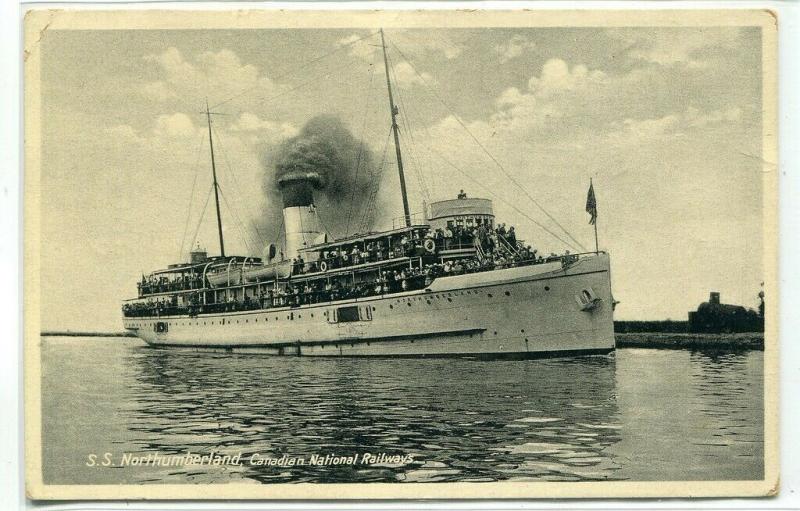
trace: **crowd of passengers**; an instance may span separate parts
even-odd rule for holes
[[[183,290],[200,289],[204,288],[202,274],[185,274],[171,279],[165,276],[156,276],[152,275],[148,277],[143,276],[141,281],[137,285],[139,291],[139,295]]]
[[[284,287],[262,290],[258,298],[247,296],[241,301],[230,296],[222,303],[203,306],[203,310],[209,312],[227,312],[289,306],[296,306],[416,290],[426,288],[437,277],[459,275],[544,262],[560,261],[566,265],[577,260],[577,255],[572,255],[567,251],[565,255],[560,256],[553,253],[547,257],[535,257],[535,250],[526,259],[522,253],[524,250],[512,257],[496,252],[482,261],[474,258],[466,258],[395,270],[381,271],[379,276],[375,280],[344,284],[336,279],[319,279],[300,282],[290,282]],[[175,303],[157,302],[126,304],[122,307],[126,316],[149,316],[192,313],[199,309],[199,296],[195,293],[190,299],[190,305],[182,308],[178,307]]]
[[[437,251],[463,247],[480,247],[483,254],[480,260],[466,260],[460,265],[470,271],[480,271],[524,263],[533,264],[553,261],[563,257],[552,253],[548,256],[543,256],[535,249],[517,239],[515,228],[502,223],[493,228],[487,224],[462,226],[458,224],[430,230],[422,237],[420,231],[414,230],[400,236],[390,244],[388,240],[375,240],[323,251],[319,261],[307,263],[301,256],[292,260],[293,269],[292,274],[297,275],[322,271],[321,263],[326,262],[326,270],[405,257],[420,257],[429,253],[425,248],[426,240],[432,239]],[[143,277],[139,285],[139,296],[156,293],[204,288],[202,274],[189,274],[170,279],[164,276]],[[449,273],[430,264],[431,271]],[[358,295],[361,291],[353,291]]]
[[[423,238],[418,231],[411,231],[409,235],[404,234],[392,245],[386,240],[375,240],[353,244],[352,246],[341,246],[321,252],[319,261],[307,263],[301,256],[292,260],[293,274],[313,273],[323,270],[322,262],[325,269],[332,269],[382,261],[400,257],[418,257],[430,252],[425,247],[427,239],[433,240],[435,251],[479,246],[488,259],[500,254],[520,260],[539,262],[546,258],[537,255],[537,251],[517,240],[515,229],[500,223],[495,229],[484,223],[476,226],[472,225],[465,226],[457,224],[427,231]]]

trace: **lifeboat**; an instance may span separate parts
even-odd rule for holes
[[[215,271],[209,272],[206,276],[210,284],[215,287],[235,286],[247,283],[286,277],[290,276],[292,269],[291,261],[286,260],[265,265],[259,264],[255,264],[229,265],[217,268]]]

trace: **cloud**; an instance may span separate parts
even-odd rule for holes
[[[244,136],[248,136],[248,140],[252,143],[274,145],[279,143],[284,140],[294,136],[298,133],[298,129],[290,123],[273,121],[259,118],[255,113],[243,112],[239,116],[228,128],[231,132],[240,134]]]
[[[493,50],[500,58],[500,63],[506,63],[522,55],[526,52],[536,48],[535,42],[526,37],[519,35],[515,35],[509,40],[494,46]]]
[[[421,72],[418,74],[412,66],[407,62],[403,61],[396,64],[392,67],[395,81],[400,85],[432,85],[436,83],[434,78],[428,72]]]
[[[606,87],[609,80],[604,72],[597,70],[590,70],[583,64],[571,66],[562,59],[550,59],[544,63],[539,76],[533,76],[528,81],[526,91],[513,87],[504,90],[495,101],[497,109],[490,118],[490,123],[496,128],[507,130],[525,131],[534,127],[543,127],[567,116],[574,118],[581,109],[585,111],[590,104],[596,104],[591,98],[596,97],[602,88]]]
[[[348,54],[371,63],[374,60],[377,48],[371,45],[375,42],[370,38],[364,38],[364,35],[352,34],[344,38],[338,40],[337,44],[341,46],[346,45],[351,45],[348,50]]]
[[[663,66],[677,66],[681,65],[695,69],[704,69],[710,65],[709,60],[714,58],[713,48],[730,49],[736,48],[741,36],[741,31],[739,27],[715,27],[711,28],[683,28],[679,29],[661,28],[654,28],[645,32],[638,29],[630,29],[626,28],[610,29],[606,32],[612,39],[617,39],[626,45],[626,53],[629,58]]]
[[[261,72],[257,66],[243,63],[237,54],[230,50],[208,51],[197,54],[193,59],[186,59],[176,47],[170,47],[159,54],[150,54],[143,57],[145,61],[156,65],[161,75],[159,80],[148,82],[143,85],[142,92],[145,96],[161,101],[182,97],[188,104],[199,103],[207,96],[210,103],[220,102],[236,96],[245,90],[256,89],[262,94],[271,92],[278,88],[274,82]]]
[[[157,117],[154,129],[154,135],[158,137],[181,138],[192,137],[198,132],[191,118],[187,115],[183,113],[175,113],[169,115],[163,114]]]
[[[176,95],[174,91],[163,81],[147,82],[142,88],[142,93],[147,97],[159,101],[164,101],[168,99],[176,97]]]

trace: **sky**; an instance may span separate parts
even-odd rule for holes
[[[401,139],[411,210],[421,212],[423,202],[454,197],[461,188],[470,196],[492,198],[498,221],[516,226],[519,236],[544,253],[594,249],[594,233],[584,209],[590,177],[597,197],[599,246],[611,254],[616,319],[682,319],[713,291],[720,291],[724,302],[755,307],[762,277],[761,29],[745,27],[679,28],[594,28],[393,29],[385,31],[400,119]],[[368,171],[377,185],[378,220],[372,226],[355,223],[351,230],[389,228],[402,211],[393,147],[387,145],[390,123],[379,35],[369,30],[272,29],[268,30],[163,30],[47,31],[42,40],[42,325],[44,329],[120,330],[120,301],[134,296],[140,275],[186,259],[189,247],[199,243],[215,255],[219,251],[213,207],[207,125],[203,111],[207,101],[213,112],[214,142],[227,254],[260,255],[266,242],[276,241],[281,222],[274,196],[264,192],[270,154],[285,140],[298,134],[308,120],[321,115],[336,116],[374,156],[375,166]],[[325,207],[364,208],[370,197],[348,197]]]

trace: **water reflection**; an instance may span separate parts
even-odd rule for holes
[[[613,356],[534,361],[344,359],[320,360],[167,351],[142,348],[131,351],[125,363],[134,367],[135,383],[131,390],[136,405],[127,411],[128,428],[138,433],[131,441],[143,451],[170,453],[242,450],[244,460],[256,452],[261,456],[361,455],[365,453],[414,454],[415,461],[409,465],[242,467],[240,475],[260,481],[408,481],[497,480],[528,477],[543,480],[593,480],[613,478],[618,466],[603,454],[603,449],[619,439],[614,386],[615,361]]]
[[[150,349],[133,340],[69,339],[48,338],[43,341],[43,448],[45,481],[49,484],[280,482],[404,481],[587,480],[658,480],[759,479],[763,477],[763,356],[761,352],[720,353],[673,350],[622,349],[609,356],[523,361],[272,358],[267,356],[202,353]],[[243,453],[243,466],[86,467],[86,453],[176,454]],[[253,466],[246,462],[256,453],[263,457],[357,456],[362,454],[415,455],[412,464]]]

